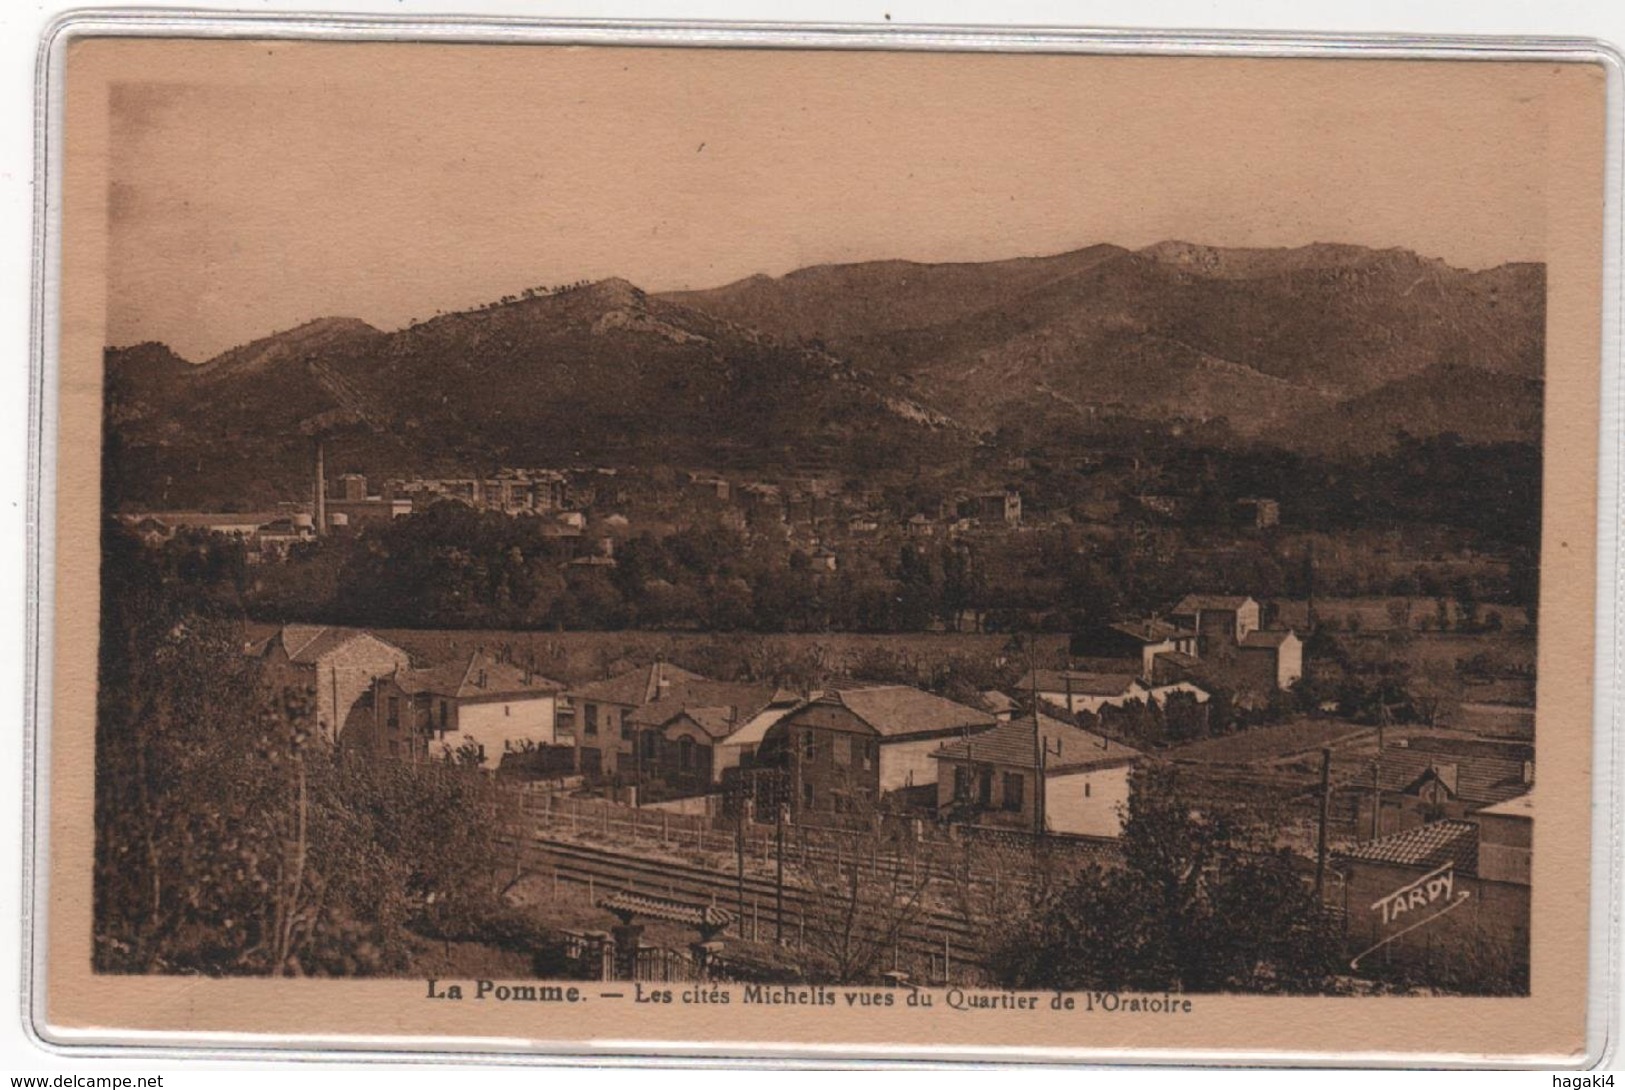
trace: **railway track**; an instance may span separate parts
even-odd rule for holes
[[[593,889],[595,895],[623,891],[711,903],[739,914],[735,934],[769,936],[777,931],[775,882],[747,873],[743,882],[744,902],[741,907],[739,876],[665,859],[653,859],[610,848],[579,845],[533,833],[525,847],[525,869],[555,875],[557,880]],[[980,964],[981,931],[956,914],[922,905],[899,927],[896,945],[902,953],[933,959],[944,958],[952,965]],[[787,875],[783,899],[783,934],[793,942],[810,927],[817,928],[820,917],[817,903]],[[864,939],[874,941],[873,928]]]

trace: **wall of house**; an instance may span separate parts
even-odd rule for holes
[[[633,741],[627,734],[624,724],[625,718],[631,711],[631,707],[598,701],[577,700],[575,734],[577,748],[596,750],[601,771],[606,775],[612,774],[634,758]],[[589,730],[589,724],[594,724],[595,730]]]
[[[714,746],[712,757],[713,782],[721,784],[726,769],[741,767],[745,763],[747,753],[753,758],[757,748],[755,744],[746,746],[721,743]]]
[[[1361,970],[1376,972],[1391,968],[1401,968],[1444,984],[1471,975],[1523,974],[1527,980],[1529,953],[1530,887],[1467,875],[1456,871],[1452,896],[1465,892],[1468,897],[1448,913],[1395,938],[1361,960]],[[1385,923],[1379,910],[1373,907],[1378,901],[1426,874],[1432,869],[1347,860],[1342,894],[1348,922],[1348,947],[1351,958],[1418,921],[1403,916]],[[1329,897],[1335,897],[1339,891],[1329,887]]]
[[[879,787],[882,792],[895,791],[910,787],[923,786],[936,783],[939,763],[931,756],[946,743],[961,736],[956,734],[950,736],[895,740],[882,738],[879,747]]]
[[[1126,817],[1130,791],[1130,765],[1053,775],[1046,780],[1045,807],[1048,827],[1052,832],[1105,837],[1120,836]]]
[[[361,695],[351,707],[337,742],[345,750],[365,753],[372,756],[406,759],[420,758],[429,752],[431,737],[426,730],[427,712],[418,710],[427,706],[427,697],[416,698],[403,692],[389,676],[377,680],[369,691]]]
[[[935,797],[938,813],[946,813],[965,806],[975,807],[973,821],[976,825],[1032,831],[1033,825],[1035,775],[1031,768],[978,761],[973,764],[961,761],[937,761],[938,769]],[[986,776],[986,792],[982,788],[982,779]]]
[[[319,728],[322,737],[330,742],[336,741],[337,728],[343,724],[356,701],[371,690],[375,680],[396,670],[409,668],[410,660],[406,652],[373,637],[362,635],[335,648],[316,663],[313,679]]]
[[[456,733],[446,735],[445,742],[455,748],[469,742],[483,748],[482,768],[494,769],[500,764],[503,754],[511,747],[527,741],[539,745],[552,745],[555,739],[554,726],[555,696],[526,694],[521,696],[459,701],[456,707]]]
[[[681,792],[703,792],[713,783],[713,746],[711,736],[686,716],[666,726],[663,732],[645,731],[649,747],[641,766],[643,776],[648,780],[663,780],[668,788]],[[687,762],[683,761],[687,742]]]
[[[1280,646],[1277,658],[1277,686],[1282,689],[1288,688],[1303,676],[1303,654],[1301,641],[1294,637],[1284,640]]]
[[[876,738],[873,729],[842,706],[813,704],[787,717],[772,728],[768,737],[780,736],[791,754],[790,767],[794,773],[793,806],[797,813],[836,813],[837,799],[874,799],[880,790],[880,755],[871,756]],[[811,805],[806,802],[810,791]]]
[[[1528,885],[1531,879],[1531,854],[1533,830],[1533,821],[1525,816],[1488,814],[1473,815],[1481,829],[1477,870],[1484,878]]]

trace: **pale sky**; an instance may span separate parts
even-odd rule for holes
[[[535,286],[618,275],[651,290],[714,286],[762,271],[774,276],[808,264],[874,259],[979,260],[1060,252],[1106,241],[1133,248],[1170,238],[1224,246],[1295,246],[1317,241],[1405,247],[1465,268],[1544,258],[1549,65],[1457,62],[1225,61],[767,51],[130,42],[129,81],[115,87],[110,106],[108,343],[162,340],[191,360],[322,315],[355,316],[387,329]]]

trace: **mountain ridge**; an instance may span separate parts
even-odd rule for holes
[[[1544,267],[1522,263],[1469,272],[1402,250],[1325,243],[1283,250],[1234,250],[1170,241],[1135,251],[1105,243],[1044,257],[977,263],[866,262],[812,266],[777,277],[754,276],[702,291],[651,293],[620,277],[516,296],[384,332],[357,318],[322,317],[191,364],[155,342],[107,350],[110,425],[145,471],[173,480],[211,464],[247,480],[253,463],[233,435],[275,464],[285,492],[310,432],[348,403],[367,407],[373,436],[357,441],[360,461],[389,467],[599,460],[728,466],[862,465],[971,449],[1005,428],[1062,430],[1085,438],[1101,419],[1124,418],[1337,457],[1380,448],[1399,435],[1449,431],[1458,386],[1464,434],[1498,442],[1538,440],[1543,366]]]

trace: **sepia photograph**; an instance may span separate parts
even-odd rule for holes
[[[1338,999],[1341,1019],[1435,1000],[1572,998],[1536,951],[1543,914],[1588,900],[1592,526],[1588,421],[1552,413],[1596,403],[1594,328],[1553,301],[1587,282],[1601,233],[1572,187],[1601,184],[1601,83],[1585,65],[713,49],[85,39],[69,50],[68,222],[96,243],[65,255],[66,331],[95,354],[63,381],[83,488],[57,501],[76,520],[84,689],[73,935],[52,927],[91,990],[149,981],[382,982],[408,1023],[475,1006],[591,1008],[559,1036],[665,1036],[632,1025],[661,1006],[815,1019],[828,1006],[886,1039],[888,1011],[952,1021],[954,1035],[1025,1042],[1015,1014],[1191,1022],[1214,997]],[[1560,1041],[1584,1026],[1500,1009]],[[203,1028],[209,1017],[158,1005],[169,1028]],[[1033,1030],[1046,1046],[1105,1040],[1078,1031]]]

